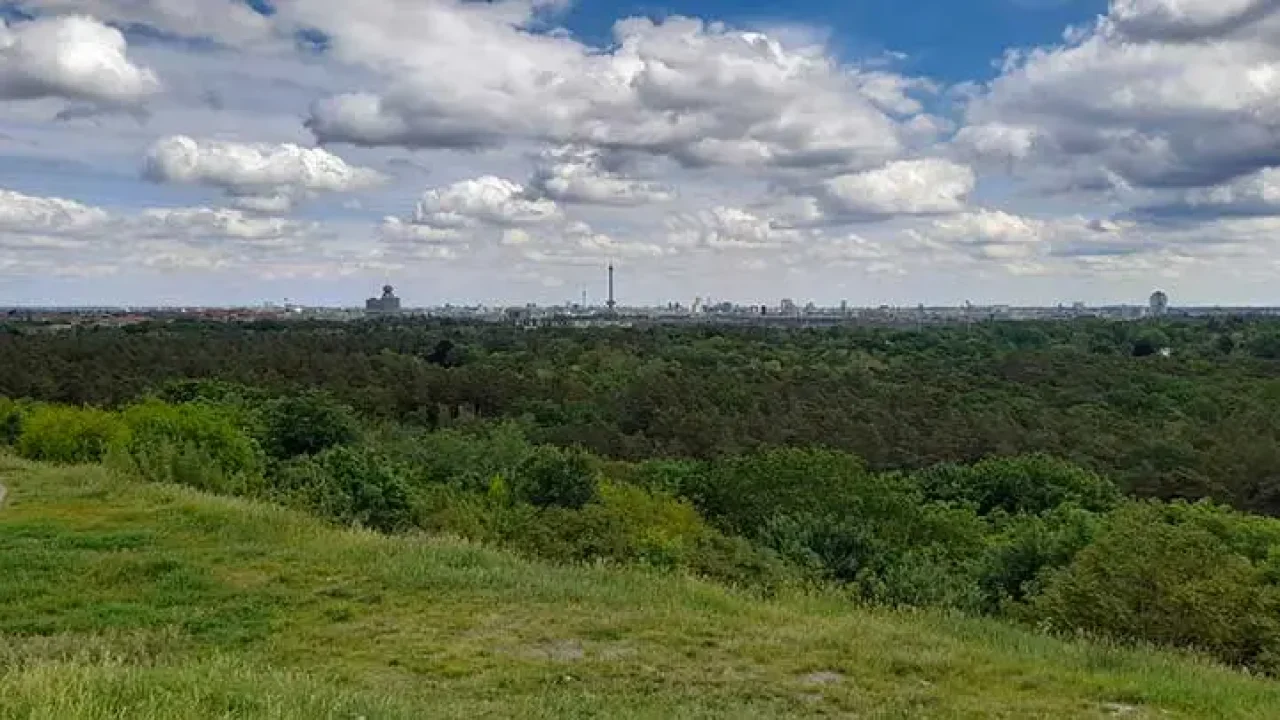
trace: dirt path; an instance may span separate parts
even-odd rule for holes
[[[7,490],[4,485],[0,484],[0,507],[3,507],[4,502],[7,494]]]

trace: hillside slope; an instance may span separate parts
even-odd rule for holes
[[[778,717],[1023,718],[1031,717],[1280,718],[1280,683],[1244,676],[1186,656],[1056,641],[991,622],[857,609],[833,599],[808,598],[762,601],[702,582],[632,570],[551,567],[457,542],[338,531],[304,516],[262,505],[119,479],[99,467],[51,468],[0,457],[0,480],[10,491],[0,515],[0,718],[172,718]]]

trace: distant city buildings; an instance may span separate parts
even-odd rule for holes
[[[1165,292],[1157,290],[1150,296],[1149,303],[1149,312],[1152,317],[1163,317],[1168,313],[1169,305],[1169,298]]]
[[[366,301],[365,307],[368,314],[393,314],[401,312],[401,300],[394,293],[394,288],[390,285],[385,285],[382,290],[382,296],[379,298],[371,298]]]

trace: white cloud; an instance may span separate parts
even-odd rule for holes
[[[967,198],[975,189],[976,175],[970,168],[944,159],[924,159],[896,161],[876,170],[836,177],[825,182],[823,199],[833,213],[871,216],[917,215],[959,212],[964,209]]]
[[[386,180],[378,171],[349,165],[341,158],[323,149],[302,147],[292,144],[245,143],[211,140],[200,141],[184,136],[171,136],[158,141],[149,149],[144,172],[148,178],[157,182],[201,184],[221,189],[235,197],[238,207],[261,212],[287,212],[295,199],[314,193],[355,191],[374,187]]]
[[[134,65],[126,55],[127,43],[121,32],[90,17],[69,16],[42,18],[10,26],[0,17],[0,99],[21,100],[56,98],[84,101],[106,106],[133,106],[160,90],[160,81],[152,70]]]
[[[1183,207],[1188,210],[1197,210],[1205,213],[1234,214],[1280,214],[1280,168],[1271,167],[1239,178],[1229,183],[1207,188],[1198,188],[1188,191],[1182,199]]]
[[[1280,17],[1275,13],[1280,4],[1269,0],[1114,0],[1109,14],[1091,27],[1072,34],[1065,45],[1009,54],[1001,75],[980,92],[967,108],[968,127],[956,138],[968,151],[1004,160],[1028,158],[1037,166],[1072,170],[1087,186],[1198,187],[1218,184],[1280,161]]]
[[[316,239],[319,227],[314,224],[275,217],[264,217],[226,208],[177,208],[173,209],[154,209],[143,211],[134,223],[134,231],[144,238],[189,242],[198,244],[231,242],[251,246],[290,248],[299,248],[309,239]]]
[[[123,25],[143,25],[175,35],[185,37],[212,38],[225,43],[237,45],[261,40],[271,35],[271,21],[239,0],[20,0],[15,4],[30,11],[62,15],[75,14],[91,16],[105,22]]]
[[[439,228],[457,228],[482,226],[515,227],[556,221],[561,218],[561,211],[554,201],[534,197],[519,183],[492,176],[484,176],[479,178],[461,181],[448,186],[428,190],[419,201],[413,219],[416,224]]]
[[[0,188],[0,234],[43,235],[62,235],[73,234],[103,227],[110,222],[111,216],[102,209],[88,206],[72,200],[57,198],[32,196]]]
[[[619,206],[635,206],[669,201],[676,195],[672,189],[659,183],[629,178],[606,167],[602,151],[591,148],[560,147],[543,153],[540,165],[530,185],[549,198],[562,202]]]
[[[614,26],[615,45],[607,50],[588,47],[562,33],[528,32],[528,4],[512,1],[482,4],[437,0],[409,4],[392,0],[371,0],[358,6],[330,1],[282,3],[281,14],[329,33],[334,51],[341,59],[374,69],[388,79],[382,91],[340,95],[316,104],[309,125],[321,141],[436,148],[498,146],[520,139],[634,150],[666,155],[690,165],[823,166],[869,167],[891,158],[903,150],[901,117],[921,112],[913,93],[928,90],[928,85],[878,71],[869,73],[840,65],[819,47],[787,47],[764,34],[732,31],[719,24],[679,17],[656,23],[643,19],[621,20]]]
[[[974,259],[1002,262],[1013,262],[1027,259],[1043,251],[1042,242],[1046,240],[1046,228],[1043,222],[1001,211],[984,209],[937,219],[921,229],[910,229],[907,234],[924,250],[945,253],[958,253]]]
[[[679,248],[718,250],[764,250],[777,249],[801,241],[804,233],[793,229],[781,228],[773,219],[742,208],[719,206],[712,209],[677,215],[667,219],[668,243]]]

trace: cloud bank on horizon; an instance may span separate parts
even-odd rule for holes
[[[1084,14],[1053,44],[1035,46],[1007,37],[1008,52],[966,82],[943,81],[905,50],[858,57],[841,38],[873,35],[874,28],[809,27],[802,2],[788,18],[616,17],[607,41],[574,31],[566,0],[272,0],[23,0],[0,3],[0,302],[237,302],[291,295],[316,302],[355,302],[376,283],[394,280],[411,302],[565,300],[615,262],[637,303],[705,296],[771,302],[784,295],[827,302],[1035,302],[1138,300],[1158,284],[1190,302],[1269,302],[1280,253],[1280,0],[1113,0],[1100,16]],[[1036,13],[1026,3],[1009,5],[985,12]]]

